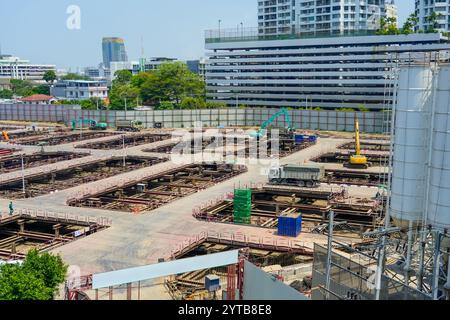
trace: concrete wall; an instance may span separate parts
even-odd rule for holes
[[[0,104],[0,120],[11,120],[45,122],[62,122],[69,124],[74,119],[90,119],[105,122],[114,127],[117,120],[141,120],[147,128],[154,128],[156,123],[162,123],[164,128],[186,128],[194,126],[196,122],[201,121],[205,127],[229,126],[259,126],[280,109],[253,108],[239,109],[232,108],[226,109],[184,110],[150,111],[125,111],[81,110],[79,106],[39,105],[23,105],[19,104],[5,105]],[[358,117],[362,132],[371,133],[387,133],[388,115],[384,113],[370,112],[347,112],[325,111],[291,110],[290,114],[294,129],[344,131],[354,131],[354,116]],[[274,122],[274,126],[285,127],[287,123],[285,117],[280,117]]]

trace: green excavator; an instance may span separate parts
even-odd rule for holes
[[[289,113],[287,109],[284,108],[272,116],[266,121],[263,123],[259,130],[255,132],[250,134],[251,137],[258,138],[265,136],[267,129],[269,126],[271,124],[279,117],[284,115],[286,120],[287,125],[286,129],[289,133],[293,131],[291,119],[289,115]]]

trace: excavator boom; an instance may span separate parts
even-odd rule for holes
[[[356,118],[355,123],[355,152],[357,156],[360,156],[361,154],[360,135],[359,122]]]
[[[279,117],[283,115],[284,115],[287,123],[287,128],[288,130],[292,130],[292,124],[291,119],[289,115],[289,113],[287,109],[282,109],[282,110],[278,112],[272,116],[266,121],[264,122],[256,134],[256,136],[260,137],[264,136],[266,128],[272,123]]]
[[[371,166],[371,165],[370,161],[369,163],[367,157],[361,155],[360,131],[359,123],[358,119],[355,119],[355,155],[351,156],[349,162],[344,164],[345,167],[356,169],[366,169]]]

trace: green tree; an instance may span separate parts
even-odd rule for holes
[[[191,97],[184,97],[180,105],[181,110],[182,109],[186,109],[190,110],[195,109],[205,109],[207,106],[206,102],[203,99]]]
[[[0,90],[0,99],[11,99],[13,97],[13,93],[12,91],[8,89],[3,89],[5,90]]]
[[[394,17],[384,17],[380,19],[380,27],[378,31],[377,30],[377,35],[395,35],[400,34],[400,30],[397,27],[397,19]]]
[[[44,279],[40,278],[35,272],[31,272],[20,265],[5,264],[0,267],[0,300],[49,300],[53,298],[52,289],[46,286]]]
[[[336,111],[341,112],[354,112],[355,110],[351,108],[339,108],[337,109],[336,110]]]
[[[370,110],[364,105],[360,105],[358,109],[360,112],[369,112]]]
[[[127,109],[136,107],[137,103],[136,101],[139,94],[139,88],[134,87],[129,84],[120,85],[116,84],[112,88],[110,92],[110,109],[115,110],[125,110],[125,101],[127,106]]]
[[[404,24],[401,31],[403,33],[401,34],[406,34],[406,35],[414,33],[417,26],[419,22],[419,19],[415,13],[414,13],[410,15]]]
[[[223,102],[210,101],[206,102],[206,108],[209,109],[220,109],[227,108],[227,104],[224,102]]]
[[[84,76],[74,73],[68,73],[68,74],[62,77],[61,79],[64,80],[90,80],[90,77],[86,76]]]
[[[24,97],[33,95],[34,94],[33,90],[33,86],[29,81],[16,79],[11,79],[10,82],[14,95],[20,96]]]
[[[91,98],[91,99],[79,101],[76,103],[75,104],[79,104],[82,108],[84,110],[97,110],[97,108],[100,110],[105,108],[105,106],[103,100],[98,98]],[[69,104],[74,104],[74,102],[73,101]]]
[[[435,11],[433,11],[430,15],[425,18],[426,21],[429,25],[427,29],[424,31],[427,33],[437,33],[438,31],[439,25],[438,21],[442,16],[442,14]]]
[[[53,255],[49,253],[40,253],[36,250],[31,250],[27,255],[23,263],[22,268],[25,273],[33,274],[37,278],[43,281],[44,285],[50,292],[52,298],[57,291],[60,284],[64,282],[67,274],[68,266],[63,262],[62,258],[58,255]]]
[[[41,94],[50,95],[50,88],[49,86],[44,84],[45,85],[41,85],[35,86],[32,88],[33,94]]]
[[[174,110],[174,108],[175,108],[173,103],[169,101],[163,101],[155,108],[158,110]]]
[[[200,96],[204,97],[205,93],[205,86],[204,82],[199,75],[195,74],[190,71],[185,63],[179,62],[168,62],[161,65],[149,75],[147,77],[140,87],[141,97],[146,101],[156,102],[157,105],[162,101],[172,101],[177,105],[181,104],[182,99],[188,96]]]
[[[125,85],[130,83],[133,76],[131,72],[132,71],[126,70],[118,70],[120,71],[116,71],[114,75],[113,85]]]
[[[56,71],[50,70],[46,72],[43,77],[43,80],[50,84],[52,84],[57,78],[57,76],[55,72]]]

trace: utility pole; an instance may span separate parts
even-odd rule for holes
[[[332,255],[333,234],[334,230],[334,211],[330,211],[329,214],[329,221],[328,242],[328,246],[326,272],[326,300],[329,300],[330,296],[331,273]]]
[[[82,136],[83,126],[83,120],[84,119],[80,118],[80,125],[81,123],[80,132],[80,140],[82,140]]]
[[[124,99],[125,105],[125,120],[127,117],[127,99],[126,95]]]
[[[125,141],[125,135],[122,136],[123,148],[123,167],[126,167],[126,156]]]
[[[218,21],[218,34],[219,32],[218,37],[220,41],[221,38],[221,24],[222,20],[220,18]]]
[[[21,155],[21,168],[22,178],[22,182],[23,194],[26,195],[25,177],[24,170],[24,158],[22,153]]]

